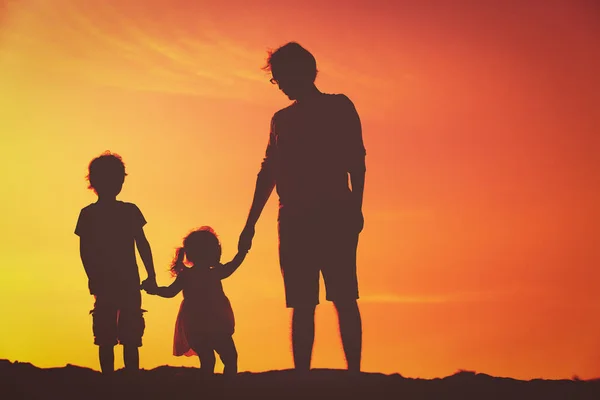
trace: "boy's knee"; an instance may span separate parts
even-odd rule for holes
[[[118,344],[118,338],[116,314],[113,310],[109,310],[100,308],[96,308],[91,311],[92,315],[92,329],[94,337],[94,344],[103,347],[112,347]]]
[[[221,361],[222,361],[224,365],[233,365],[237,364],[238,360],[238,354],[236,349],[234,348],[233,348],[229,350],[220,355]]]
[[[123,310],[119,318],[118,332],[119,342],[124,345],[129,346],[142,347],[142,339],[145,329],[145,321],[143,316],[144,310],[139,309],[129,311]]]
[[[238,358],[238,353],[236,348],[234,346],[231,350],[231,359],[236,362],[237,362]]]

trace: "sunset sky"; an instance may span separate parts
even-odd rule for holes
[[[0,0],[0,168],[2,181],[0,247],[0,357],[50,367],[74,364],[99,369],[88,312],[93,307],[73,230],[81,208],[96,200],[85,179],[89,161],[107,149],[122,155],[128,174],[120,199],[138,204],[148,222],[145,231],[152,247],[159,285],[171,283],[168,264],[186,232],[195,227],[210,224],[221,237],[225,261],[234,256],[268,138],[270,117],[290,102],[261,70],[268,50],[295,40],[315,54],[320,72],[316,82],[321,91],[346,94],[353,100],[362,120],[368,162],[364,202],[365,228],[360,238],[358,263],[364,330],[363,371],[427,378],[450,375],[460,368],[521,379],[542,378],[600,377],[600,66],[600,5],[590,0],[356,1],[14,0]],[[223,284],[234,308],[240,372],[292,368],[289,324],[277,254],[276,203],[274,194],[259,221],[253,247],[243,266]],[[147,369],[161,365],[198,366],[198,359],[171,356],[174,324],[181,297],[166,299],[142,295],[147,314],[140,366]],[[345,367],[334,309],[323,295],[318,309],[313,368]],[[115,365],[123,366],[119,346]]]

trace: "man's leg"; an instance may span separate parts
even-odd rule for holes
[[[325,262],[322,270],[327,294],[327,299],[333,302],[337,311],[340,335],[346,359],[348,371],[360,372],[361,364],[362,340],[362,324],[360,312],[357,302],[359,295],[358,289],[357,258],[358,235],[351,232],[349,227],[344,226],[345,221],[338,223],[339,227],[328,243],[328,247],[324,252],[322,258]]]
[[[313,348],[315,329],[315,309],[319,301],[319,284],[320,274],[318,259],[314,252],[315,244],[320,239],[315,237],[314,232],[317,226],[309,218],[286,215],[280,210],[278,225],[279,241],[279,252],[280,264],[283,276],[287,308],[292,308],[291,335],[292,347],[295,370],[299,372],[308,372],[310,368]]]
[[[296,371],[303,372],[309,371],[311,362],[314,339],[315,327],[315,306],[302,306],[293,308],[292,325],[292,344],[294,363]]]
[[[346,358],[348,370],[352,372],[360,372],[361,364],[362,340],[362,324],[360,312],[356,300],[340,302],[334,302],[338,316],[339,328],[344,351]]]

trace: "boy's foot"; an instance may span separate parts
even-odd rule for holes
[[[210,371],[204,370],[201,368],[199,368],[198,371],[198,377],[202,379],[214,379],[215,376],[214,371]]]

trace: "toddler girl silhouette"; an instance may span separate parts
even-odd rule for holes
[[[228,277],[239,267],[246,256],[246,252],[239,252],[232,261],[224,265],[220,263],[221,253],[221,245],[217,236],[212,228],[205,226],[191,232],[183,241],[183,247],[178,248],[171,269],[172,274],[177,277],[169,287],[144,287],[147,293],[170,298],[183,291],[183,300],[177,317],[174,338],[174,356],[198,356],[201,364],[201,372],[210,375],[214,374],[215,360],[215,351],[218,353],[224,365],[224,375],[237,375],[237,351],[232,337],[235,326],[233,311],[229,301],[223,290],[221,280]],[[189,267],[183,262],[187,257]]]

